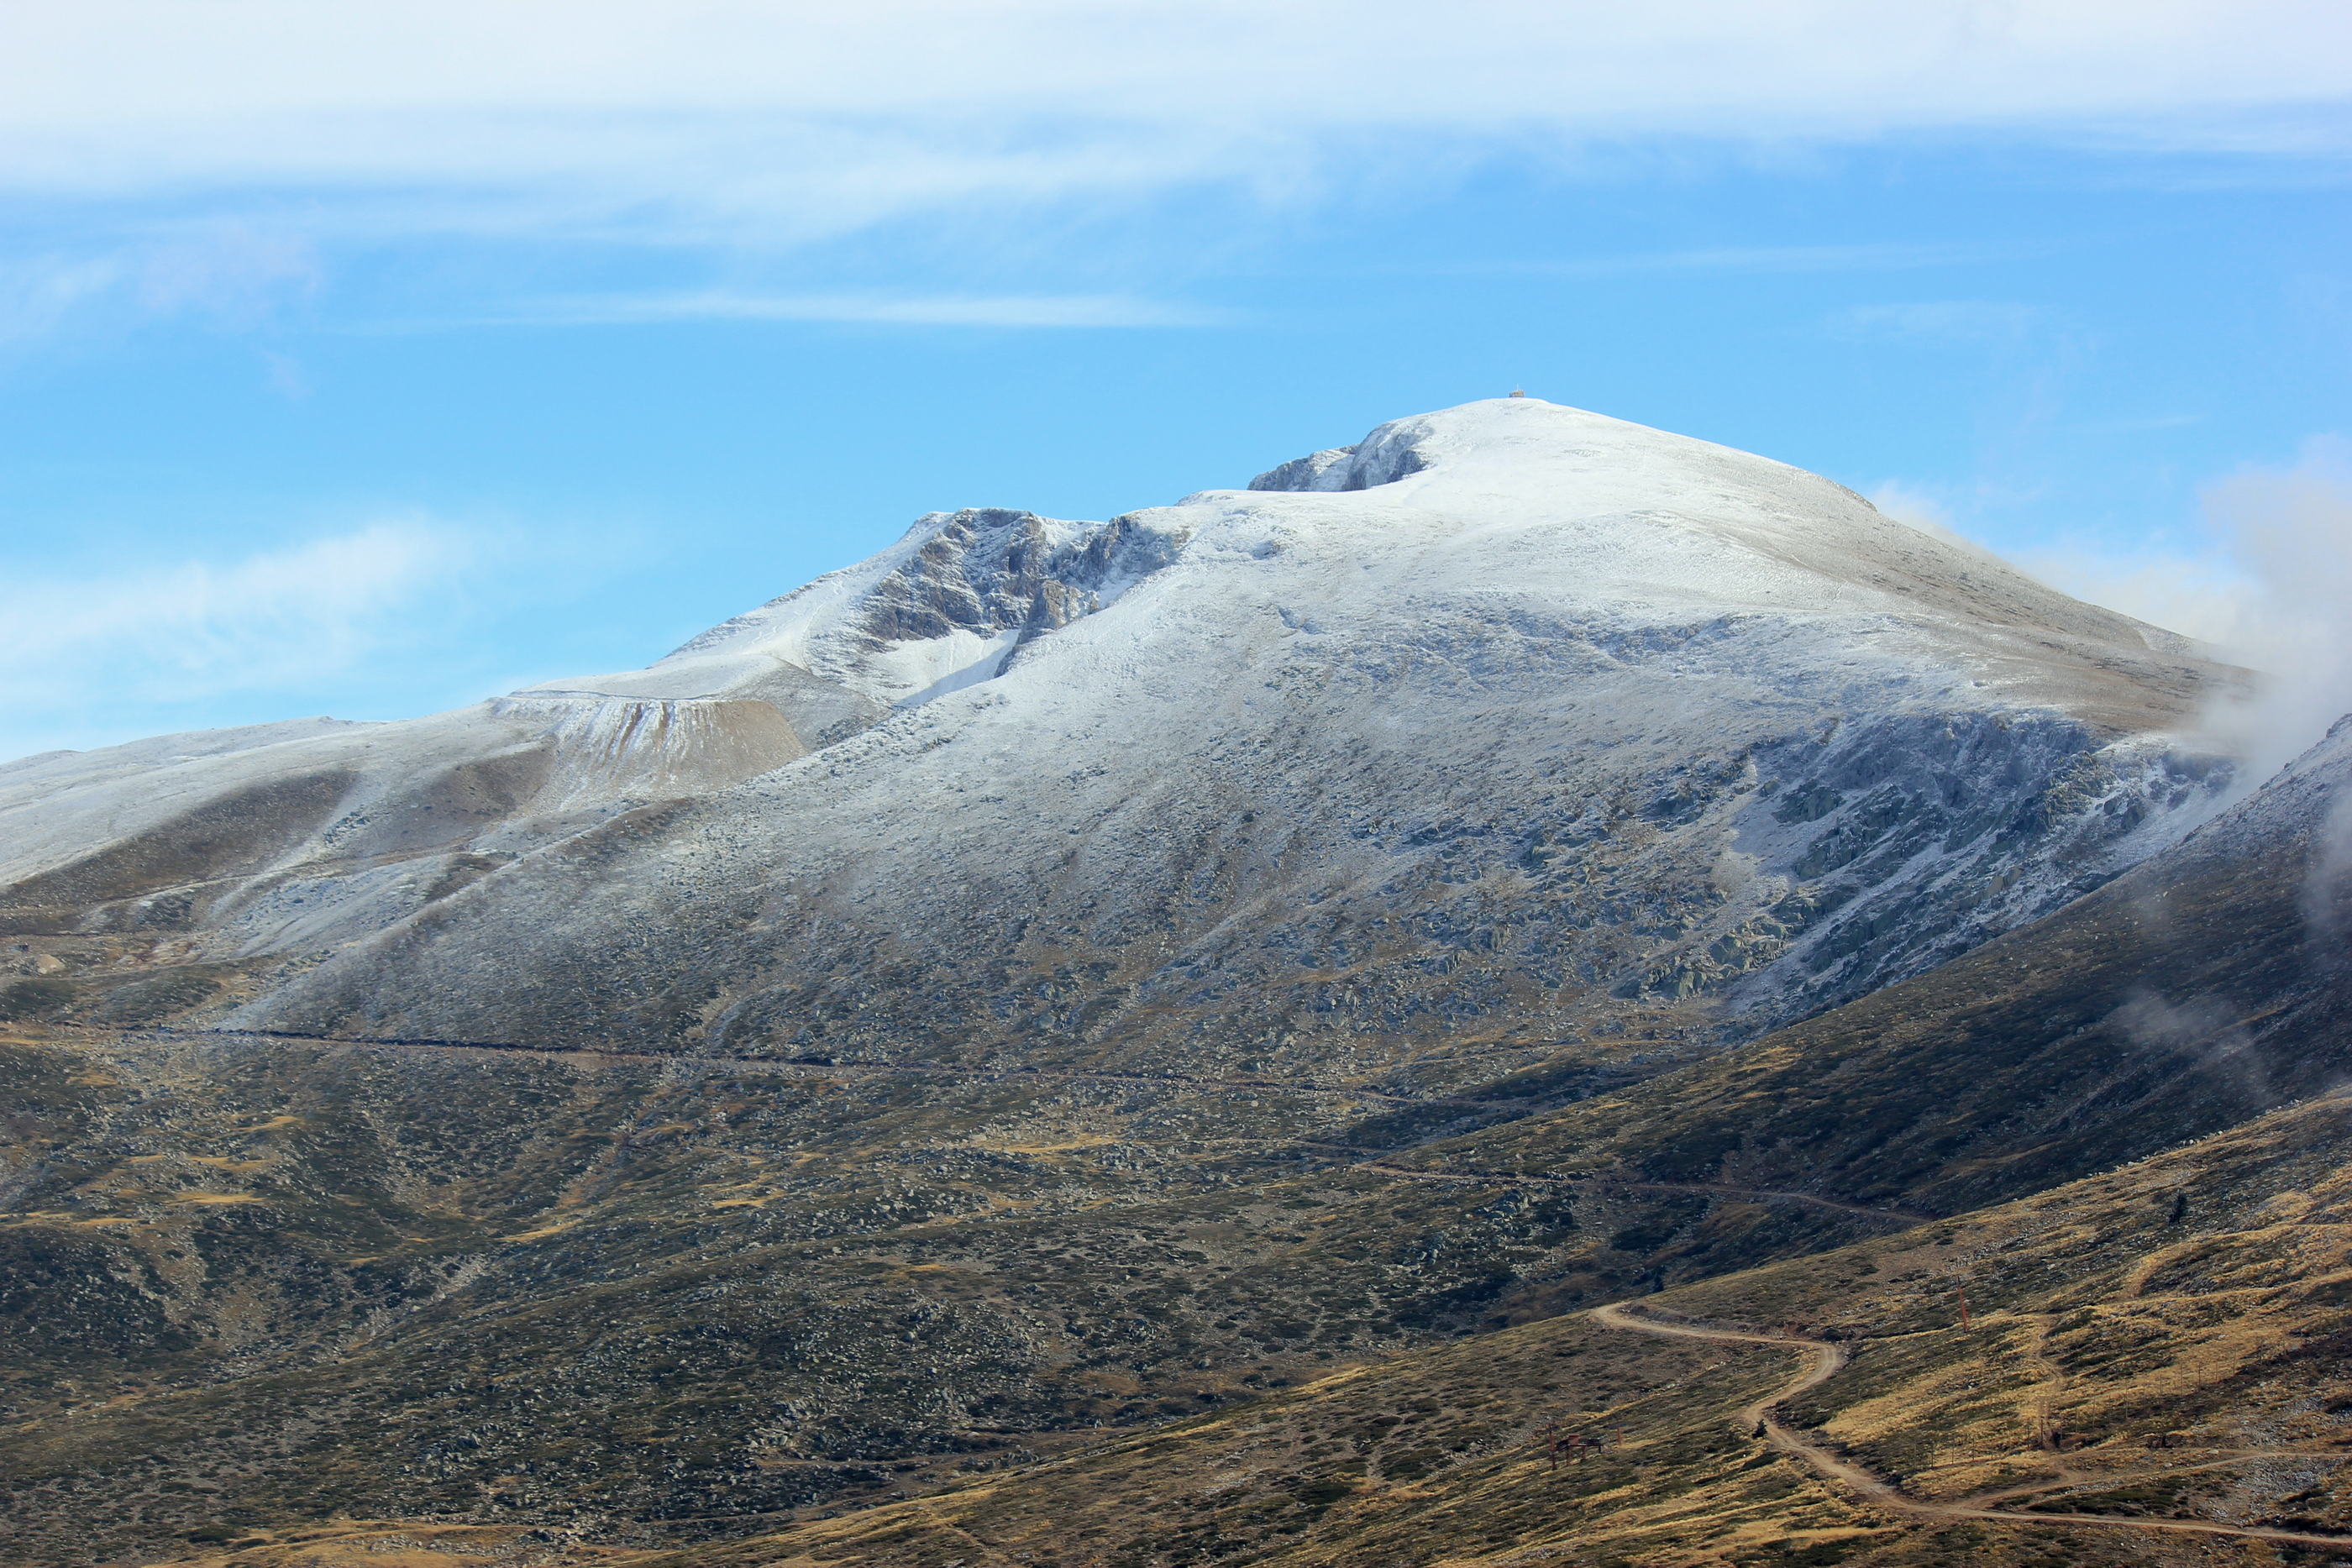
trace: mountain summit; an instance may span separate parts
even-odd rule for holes
[[[0,770],[0,1498],[16,1561],[280,1567],[373,1554],[922,1568],[1577,1561],[1685,1564],[2150,1562],[2149,1539],[2250,1564],[2352,1540],[2344,1448],[2345,1261],[2352,872],[2344,851],[2352,720],[2251,793],[2178,736],[2223,670],[2167,633],[2075,601],[1782,464],[1517,397],[1402,419],[1226,489],[1093,523],[991,508],[924,517],[893,548],[731,620],[644,670],[575,677],[404,724],[289,723],[28,759]]]
[[[1089,523],[993,508],[928,515],[890,549],[721,624],[644,670],[555,681],[460,711],[392,725],[278,727],[30,759],[0,772],[0,918],[13,931],[104,941],[148,988],[76,998],[82,1016],[154,1017],[166,996],[226,1025],[333,1036],[626,1045],[685,1052],[1202,1063],[1378,1062],[1465,1036],[1511,1040],[1640,1030],[1698,1039],[1814,1012],[1952,956],[2128,869],[2209,814],[2229,771],[2173,738],[2221,671],[2172,635],[2067,598],[1971,549],[1888,518],[1844,487],[1783,464],[1535,399],[1492,399],[1399,421],[1227,489]]]

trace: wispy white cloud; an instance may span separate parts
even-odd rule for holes
[[[2257,627],[2266,589],[2221,540],[2199,549],[2116,553],[2072,544],[2019,551],[2018,562],[2036,576],[2079,599],[2108,607],[2242,657],[2255,657],[2247,635]]]
[[[2332,437],[2308,442],[2298,462],[2288,469],[2249,467],[2208,489],[2208,515],[2255,589],[2246,599],[2236,627],[2221,641],[2270,677],[2252,701],[2216,716],[2216,723],[2241,735],[2258,763],[2282,763],[2320,738],[2326,727],[2352,706],[2352,444]]]
[[[383,520],[335,536],[221,564],[192,561],[114,574],[48,579],[16,572],[0,590],[0,751],[13,755],[85,710],[107,705],[194,701],[231,693],[304,688],[353,670],[437,621],[432,601],[446,595],[478,552],[457,531],[426,519]]]
[[[996,328],[1099,328],[1192,326],[1222,323],[1232,319],[1231,312],[1115,295],[917,297],[853,294],[772,294],[709,290],[572,298],[538,301],[494,319],[516,323],[615,324],[694,320],[827,321]]]
[[[306,0],[210,0],[202,7],[82,0],[0,10],[0,182],[21,193],[137,202],[299,198],[309,223],[414,234],[444,227],[780,244],[899,217],[1010,203],[1118,201],[1211,183],[1280,200],[1368,145],[1389,160],[1589,147],[1648,138],[1726,141],[1779,148],[1949,131],[2274,158],[2342,157],[2352,84],[2352,13],[2330,0],[1670,0],[1646,6],[1464,0],[1436,16],[1417,0],[886,0],[831,8],[734,0],[411,0],[399,6],[321,6]]]
[[[92,303],[120,289],[127,269],[119,255],[77,256],[51,254],[35,255],[0,262],[0,344],[45,336],[55,331]]]
[[[77,254],[55,249],[0,261],[0,344],[44,337],[80,319],[101,318],[115,322],[193,315],[233,326],[248,326],[317,289],[322,273],[313,245],[285,233],[263,233],[235,222],[193,225],[169,236],[92,247]]]
[[[1853,244],[1839,245],[1714,247],[1498,265],[1491,270],[1592,277],[1655,273],[1800,273],[1888,270],[1967,265],[2017,258],[2029,253],[2021,246],[1966,244]]]
[[[140,122],[210,128],[184,155],[206,160],[259,121],[312,116],[517,117],[506,141],[527,141],[555,115],[754,113],[919,119],[1040,111],[1118,120],[1612,125],[1718,132],[1747,120],[1803,127],[2007,122],[2148,112],[2193,128],[2237,109],[2277,113],[2352,88],[2352,25],[2329,0],[2051,0],[2025,10],[1993,0],[1671,0],[1638,9],[1574,2],[1536,11],[1507,0],[1462,0],[1439,19],[1411,0],[1192,0],[1184,5],[1115,0],[877,0],[855,8],[775,5],[756,0],[412,0],[397,8],[321,7],[303,0],[214,0],[197,10],[132,0],[82,0],[73,7],[14,7],[5,26],[7,119],[60,161],[97,126],[141,142]],[[271,162],[298,168],[344,154],[331,143],[278,148]],[[446,156],[446,144],[426,143],[410,158]]]
[[[1884,515],[1942,538],[1957,539],[1961,537],[1953,528],[1949,505],[1939,492],[1902,480],[1887,480],[1870,491],[1868,498]]]
[[[1948,502],[1941,492],[1897,480],[1888,480],[1872,490],[1867,497],[1883,514],[1952,546],[1996,559],[2004,559],[1956,529]]]

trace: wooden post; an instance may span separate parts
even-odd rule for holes
[[[1961,1325],[1964,1330],[1969,1329],[1970,1324],[1969,1314],[1964,1287],[1956,1285],[1956,1294],[1958,1300]]]

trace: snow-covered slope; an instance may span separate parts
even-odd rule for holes
[[[1063,522],[1022,511],[988,508],[927,515],[893,548],[716,627],[646,670],[551,683],[532,694],[755,698],[772,703],[811,735],[824,739],[863,727],[894,707],[911,706],[1003,674],[1025,643],[1110,604],[1139,578],[1168,563],[1175,540],[1129,517],[1104,524]]]
[[[614,1041],[739,1051],[1368,1062],[1443,1043],[1793,1016],[1874,989],[2054,906],[2175,840],[2212,810],[2228,766],[2182,755],[2168,737],[2219,672],[2156,630],[2065,598],[1975,552],[1891,521],[1843,488],[1784,465],[1539,401],[1513,398],[1407,419],[1231,489],[1094,524],[992,509],[930,516],[892,549],[722,625],[644,671],[563,681],[451,716],[203,749],[190,742],[0,774],[1,904],[18,929],[153,931],[176,959],[242,964],[257,986],[235,1019],[254,1028],[455,1039]]]

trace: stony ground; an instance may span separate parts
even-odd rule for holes
[[[1212,1560],[1288,1564],[1574,1563],[1670,1565],[2352,1562],[2352,1099],[2303,1107],[2146,1163],[1969,1217],[1646,1298],[1643,1317],[1781,1334],[1786,1344],[1708,1343],[1625,1333],[1578,1313],[1341,1374],[1233,1409],[937,1495],[660,1560],[674,1568],[834,1563],[1150,1567]],[[1760,1438],[1739,1413],[1799,1372],[1804,1337],[1849,1346],[1845,1368],[1780,1408],[1783,1417],[1921,1504],[1991,1508],[2014,1517],[1977,1521],[1876,1505]],[[2339,1538],[2340,1547],[2287,1544],[2231,1529]],[[2162,1532],[2158,1521],[2224,1526],[2216,1533]]]
[[[2002,1508],[2184,1510],[2200,1519],[2334,1518],[2326,1457],[2284,1448],[2156,1477],[2069,1458],[2108,1443],[2317,1443],[2336,1411],[2294,1402],[2341,1374],[2330,1318],[2342,1273],[2331,1214],[2330,1144],[2125,1197],[2093,1174],[2148,1157],[2219,1160],[2251,1119],[2342,1078],[2352,978],[2294,849],[2222,843],[2163,857],[2031,928],[1872,997],[1727,1052],[1701,1003],[1645,1005],[1622,1034],[1538,1042],[1474,1034],[1377,1069],[1180,1074],[1116,1061],[765,1060],[485,1050],[45,1026],[0,1040],[1,1461],[10,1547],[26,1564],[133,1563],[322,1531],[507,1531],[496,1550],[693,1551],[761,1539],[868,1556],[867,1515],[936,1497],[1034,1497],[1056,1532],[1079,1509],[1049,1478],[1286,1409],[1283,1513],[1269,1493],[1187,1535],[1158,1513],[1095,1523],[1057,1568],[1340,1551],[1378,1480],[1423,1502],[1392,1514],[1398,1563],[1461,1554],[1462,1484],[1512,1489],[1530,1423],[1639,1406],[1664,1469],[1624,1475],[1579,1504],[1578,1542],[1624,1537],[1627,1562],[1823,1561],[1849,1552],[1951,1553],[1937,1530],[2015,1544],[2041,1525],[1895,1514],[1778,1448],[1756,1463],[1729,1418],[1788,1375],[1788,1351],[1654,1343],[1581,1314],[1629,1299],[1703,1319],[1813,1329],[1862,1347],[1839,1378],[1792,1401],[1790,1417],[1922,1500],[2002,1493]],[[1517,1504],[1469,1556],[1535,1551],[1555,1524]],[[1969,1338],[1939,1340],[1946,1279],[1983,1315]],[[2029,1394],[2040,1424],[2021,1458],[2008,1437]],[[2162,1552],[2272,1552],[2220,1535]],[[2056,1192],[2083,1219],[2018,1220]],[[1803,1508],[1748,1496],[1781,1478]],[[2073,1524],[2065,1552],[2109,1551]],[[1689,1495],[1684,1525],[1647,1511]]]

